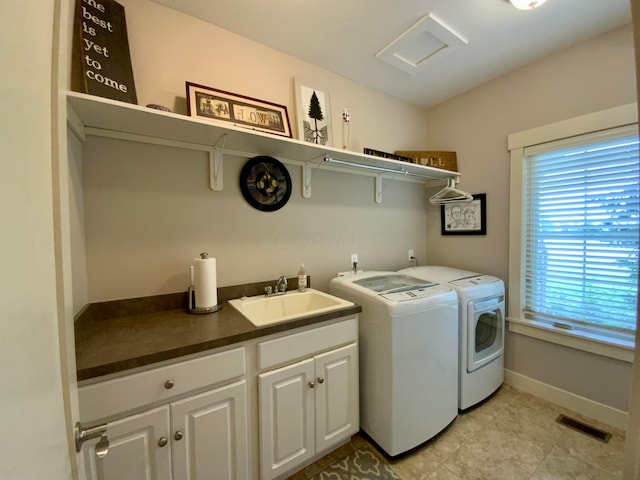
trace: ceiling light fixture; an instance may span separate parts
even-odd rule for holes
[[[508,0],[517,8],[523,10],[530,10],[540,6],[547,1],[545,0]]]

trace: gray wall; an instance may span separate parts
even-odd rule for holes
[[[238,180],[241,167],[256,151],[244,157],[224,155],[224,191],[215,193],[208,189],[208,164],[204,153],[93,137],[81,146],[73,139],[73,203],[72,239],[74,246],[74,307],[77,312],[85,303],[181,291],[187,288],[187,268],[202,250],[217,258],[219,285],[223,286],[295,275],[303,260],[316,288],[327,289],[330,278],[350,267],[350,253],[358,253],[361,269],[395,269],[407,266],[407,250],[413,248],[418,259],[426,256],[425,186],[402,181],[385,181],[382,205],[374,202],[374,178],[333,172],[323,168],[314,174],[311,199],[301,198],[301,167],[287,164],[294,186],[290,202],[280,210],[268,214],[251,208],[241,195]],[[423,110],[186,15],[145,0],[124,0],[138,101],[142,105],[154,102],[169,106],[177,113],[186,114],[185,80],[287,106],[292,126],[296,125],[293,78],[324,89],[330,96],[334,145],[341,141],[341,109],[347,101],[353,117],[350,129],[352,151],[361,151],[364,146],[386,151],[423,148],[426,119]]]
[[[54,197],[54,182],[52,146],[52,53],[54,49],[54,2],[41,2],[36,6],[26,2],[1,2],[0,15],[3,24],[0,30],[0,58],[2,62],[0,93],[3,110],[0,120],[0,143],[2,147],[2,174],[0,178],[0,217],[2,224],[0,239],[0,303],[2,331],[0,343],[0,404],[2,408],[0,426],[4,436],[0,453],[0,477],[8,479],[70,478],[71,468],[66,429],[61,364],[65,352],[61,347],[56,278],[56,250],[52,201]]]
[[[506,147],[507,136],[512,133],[585,114],[636,101],[633,40],[630,25],[547,57],[428,110],[427,141],[434,149],[457,150],[459,169],[462,174],[461,188],[472,193],[487,193],[487,237],[441,237],[438,208],[430,207],[427,211],[427,261],[432,264],[445,264],[496,275],[508,282],[509,162],[509,154]],[[509,332],[506,339],[505,364],[506,368],[551,385],[625,411],[628,407],[630,383],[630,364],[586,353]]]
[[[425,205],[430,192],[415,184],[392,181],[384,191],[382,206],[374,203],[372,178],[321,171],[314,178],[312,199],[301,198],[299,166],[290,168],[295,188],[290,203],[278,212],[267,214],[249,208],[234,182],[245,158],[225,158],[225,191],[213,193],[206,187],[207,161],[197,153],[92,138],[83,147],[84,183],[81,192],[84,214],[73,235],[86,247],[86,277],[77,274],[77,282],[87,282],[86,298],[75,298],[76,308],[87,301],[97,301],[179,291],[186,287],[187,267],[198,253],[205,250],[217,257],[220,286],[296,274],[299,262],[304,260],[316,286],[325,290],[334,272],[347,269],[349,254],[357,251],[364,269],[394,269],[406,266],[406,249],[413,248],[421,263],[450,265],[497,275],[508,281],[508,154],[505,140],[510,133],[590,112],[635,101],[631,27],[622,28],[536,62],[424,112],[238,36],[147,1],[124,1],[127,13],[136,84],[140,103],[163,103],[184,114],[184,80],[188,80],[288,105],[293,120],[292,77],[313,78],[331,92],[332,109],[336,114],[347,99],[353,111],[352,136],[355,151],[366,145],[380,150],[409,149],[456,150],[463,189],[476,193],[487,193],[488,233],[486,237],[440,237],[439,209]],[[571,365],[574,351],[509,333],[505,366],[519,373],[621,409],[627,409],[630,365],[593,356],[588,361],[601,367],[599,377],[576,386],[573,368],[561,374],[539,366],[541,355],[551,355],[554,364]],[[215,55],[216,62],[200,63],[204,55]],[[332,131],[336,140],[340,134],[337,120]],[[269,74],[255,78],[256,69]],[[158,38],[158,30],[168,33]]]
[[[314,287],[327,291],[329,280],[339,271],[349,270],[350,253],[358,253],[361,267],[365,269],[398,269],[407,265],[407,249],[414,248],[417,255],[424,256],[425,206],[425,189],[422,185],[398,181],[386,184],[382,204],[374,203],[373,178],[322,170],[317,171],[313,179],[311,199],[303,199],[301,193],[301,166],[286,165],[292,178],[293,190],[289,201],[281,210],[263,213],[250,206],[240,193],[239,174],[247,158],[226,156],[224,160],[224,191],[215,193],[208,188],[208,162],[203,153],[103,139],[90,139],[84,146],[84,200],[89,298],[91,302],[183,291],[187,285],[187,270],[201,251],[206,251],[217,259],[218,286],[277,279],[279,275],[296,276],[300,261],[304,262]]]

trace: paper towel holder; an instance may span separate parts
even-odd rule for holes
[[[191,281],[188,290],[188,313],[193,314],[206,314],[213,313],[219,311],[222,307],[222,303],[218,303],[217,305],[209,307],[195,307],[195,293],[194,286]],[[200,258],[204,259],[208,258],[208,253],[205,252],[200,254]]]
[[[209,307],[202,308],[198,307],[195,307],[194,302],[194,296],[195,292],[193,287],[191,284],[188,288],[188,313],[193,314],[207,314],[216,312],[222,309],[222,303],[218,303],[217,305]]]

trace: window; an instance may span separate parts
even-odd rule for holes
[[[637,302],[639,193],[638,182],[638,139],[634,130],[626,128],[525,149],[525,292],[525,317],[550,321],[562,328],[595,327],[619,333],[632,335],[635,331]]]
[[[631,348],[637,321],[638,256],[640,208],[638,140],[637,125],[587,132],[579,131],[577,135],[563,135],[561,140],[552,139],[555,128],[547,128],[542,142],[523,142],[522,148],[512,148],[512,207],[520,205],[520,211],[511,213],[511,221],[517,221],[519,225],[511,230],[511,248],[519,241],[517,252],[510,253],[510,261],[519,265],[510,265],[510,292],[509,319],[521,325],[531,325],[562,335]],[[511,276],[515,274],[518,279],[512,283]],[[513,303],[513,292],[518,296]]]

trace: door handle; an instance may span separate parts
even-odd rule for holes
[[[96,454],[100,459],[107,455],[109,448],[109,442],[107,436],[107,424],[103,424],[92,427],[84,428],[78,421],[74,427],[75,445],[77,454],[81,451],[83,443],[88,440],[100,437],[99,441],[96,445]]]

